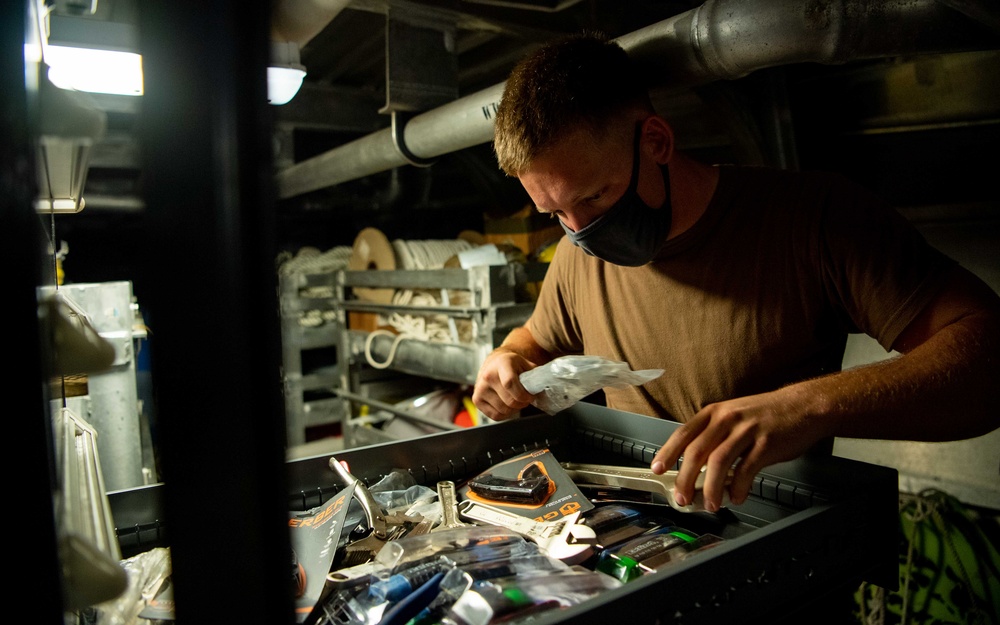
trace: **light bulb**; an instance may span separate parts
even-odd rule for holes
[[[267,70],[268,86],[268,102],[273,105],[283,105],[292,99],[299,91],[306,73],[303,68],[269,66]]]

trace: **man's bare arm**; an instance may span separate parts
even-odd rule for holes
[[[821,440],[834,436],[875,439],[938,441],[958,440],[984,434],[1000,427],[1000,394],[994,389],[1000,376],[1000,299],[987,285],[963,269],[957,269],[953,280],[905,329],[893,346],[903,354],[892,359],[793,384],[776,391],[709,404],[675,432],[656,455],[651,466],[656,473],[671,467],[682,454],[685,460],[676,484],[681,503],[690,500],[698,471],[706,465],[705,498],[716,507],[721,501],[727,469],[737,464],[729,495],[736,504],[745,500],[755,475],[767,465],[797,457]]]

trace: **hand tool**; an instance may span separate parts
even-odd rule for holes
[[[674,497],[674,488],[678,471],[672,470],[659,475],[646,468],[563,462],[561,465],[573,481],[579,484],[591,484],[627,488],[662,495],[673,509],[683,512],[705,511],[702,488],[706,477],[703,470],[696,479],[693,501],[685,506],[679,505]],[[723,506],[728,505],[728,493],[723,492]],[[727,486],[732,480],[732,470],[730,470],[725,482]]]
[[[596,534],[592,528],[578,523],[580,513],[576,512],[555,521],[541,522],[491,506],[469,500],[459,503],[459,513],[464,517],[514,530],[534,542],[549,556],[570,563],[581,562],[592,554]]]
[[[358,500],[364,511],[369,532],[364,538],[350,542],[344,547],[343,566],[349,567],[369,561],[375,557],[388,540],[398,537],[406,528],[408,524],[416,524],[420,519],[399,514],[387,514],[377,502],[363,482],[351,474],[345,466],[332,455],[329,460],[329,466],[338,476],[345,486],[355,485],[353,497]]]
[[[463,522],[459,519],[459,511],[456,490],[454,482],[450,481],[439,481],[437,484],[438,497],[442,507],[442,521],[440,525],[432,530],[433,532],[462,527],[470,526],[471,524]]]

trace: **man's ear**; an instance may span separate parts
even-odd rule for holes
[[[673,132],[671,126],[664,118],[654,114],[646,119],[642,128],[644,149],[649,150],[652,157],[660,164],[668,163],[673,155],[675,144]]]

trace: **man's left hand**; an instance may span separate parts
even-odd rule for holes
[[[766,466],[799,457],[820,440],[831,435],[820,418],[809,418],[809,401],[804,399],[800,389],[792,386],[777,391],[709,404],[676,430],[654,457],[651,468],[654,473],[661,474],[683,457],[675,485],[675,497],[680,505],[686,505],[693,500],[695,481],[702,469],[706,472],[703,490],[706,509],[714,513],[721,505],[729,470],[734,469],[729,491],[729,499],[737,506],[746,500],[756,474]]]

